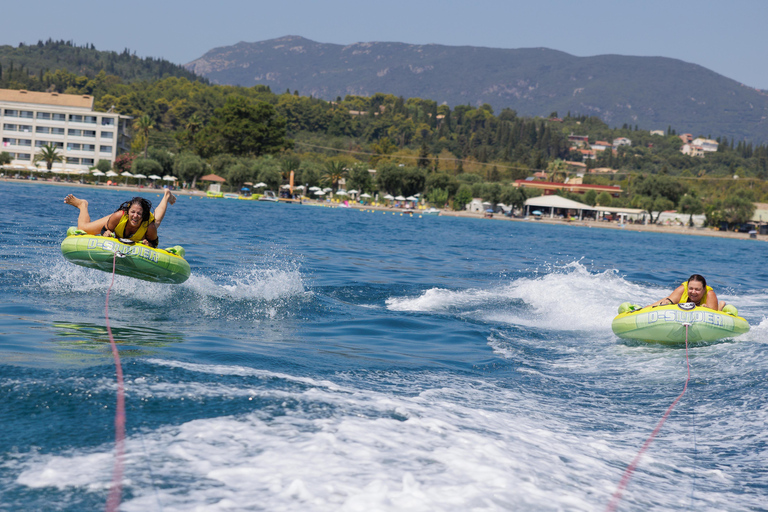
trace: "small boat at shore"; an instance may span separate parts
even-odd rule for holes
[[[258,198],[258,201],[277,202],[279,200],[277,196],[274,191],[269,190],[265,190],[262,196]]]
[[[612,320],[612,331],[621,338],[647,342],[674,344],[684,343],[687,339],[689,343],[704,342],[711,342],[727,338],[732,338],[751,330],[747,320],[739,316],[735,307],[726,305],[726,311],[717,311],[690,303],[684,303],[642,308],[628,303],[623,303],[619,307],[619,314]]]
[[[422,216],[439,216],[440,214],[440,210],[436,208],[432,207],[421,212]]]

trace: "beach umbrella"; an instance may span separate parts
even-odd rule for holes
[[[314,191],[321,190],[320,187],[314,186],[308,188],[309,191]]]
[[[133,174],[127,171],[124,172],[119,175],[126,177],[133,177]]]
[[[531,212],[533,215],[542,215],[542,212],[538,210],[535,210]]]
[[[105,175],[106,174],[98,169],[93,169],[95,170],[91,171],[94,176],[100,177]]]
[[[322,191],[327,193],[328,192],[332,192],[333,190],[332,188],[328,187],[327,188],[323,188]]]
[[[398,201],[404,201],[405,199],[406,198],[401,195],[399,195],[394,198],[394,199]]]
[[[410,196],[405,199],[408,201],[418,201],[418,198],[414,196]]]
[[[158,180],[163,179],[159,176],[155,175],[151,175],[147,178],[154,180]]]
[[[314,194],[318,196],[322,196],[325,195],[325,192],[321,190],[318,190],[314,191]]]
[[[388,200],[392,200],[396,198],[389,194],[388,194],[384,196],[384,199]]]
[[[366,193],[365,193],[360,196],[362,198],[368,198],[372,197],[372,196]]]
[[[179,178],[174,177],[174,176],[167,175],[163,177],[163,180],[166,181],[174,182]]]
[[[142,180],[140,179],[145,179],[148,177],[144,175],[139,173],[140,174],[134,174],[134,176],[133,177]]]
[[[260,182],[253,186],[256,188],[260,188],[267,187],[267,184],[262,182]]]
[[[242,187],[241,190],[242,191],[250,191],[250,188],[246,187]]]
[[[336,195],[345,196],[349,194],[344,190],[338,190],[336,193]]]
[[[300,190],[304,190],[305,186],[303,185],[297,185],[299,186],[295,186],[294,189]]]
[[[282,189],[291,189],[290,184],[285,184],[280,187]]]
[[[346,192],[351,195],[355,195],[359,193],[359,191],[355,190],[350,190]]]
[[[110,177],[115,177],[119,174],[111,170],[105,173],[105,176]]]

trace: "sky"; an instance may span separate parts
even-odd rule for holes
[[[159,57],[181,65],[195,60],[213,48],[244,42],[256,42],[294,34],[322,43],[347,44],[376,41],[504,48],[546,47],[580,57],[607,54],[669,57],[700,65],[753,88],[768,89],[768,0],[748,0],[683,2],[678,0],[529,0],[525,2],[514,0],[394,0],[373,2],[362,0],[287,0],[282,2],[254,0],[134,0],[119,3],[85,0],[37,0],[33,2],[7,2],[3,7],[3,27],[0,33],[1,45],[33,44],[49,38],[71,40],[78,44],[93,43],[98,50],[131,51],[142,57]]]

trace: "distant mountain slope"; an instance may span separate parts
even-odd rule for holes
[[[277,39],[214,49],[186,66],[189,70],[206,77],[214,83],[248,86],[265,83],[276,93],[288,89],[330,100],[347,95],[369,95],[378,92],[433,100],[451,105],[489,103],[497,112],[508,107],[523,115],[548,116],[551,112],[596,115],[612,126],[635,125],[645,129],[666,129],[671,126],[678,131],[763,142],[768,140],[768,95],[697,65],[670,58],[609,55],[581,57],[543,48],[525,49],[503,49],[372,42],[346,46],[314,42],[300,37],[289,36]]]

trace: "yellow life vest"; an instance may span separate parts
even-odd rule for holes
[[[688,281],[682,283],[684,288],[682,296],[679,302],[681,303],[690,302],[688,294]],[[704,293],[697,305],[702,305],[706,306],[707,297],[707,293],[713,290],[708,284]]]
[[[136,242],[140,242],[144,239],[148,229],[149,224],[155,221],[154,213],[150,213],[149,219],[141,224],[136,232],[132,234],[129,238]],[[113,231],[118,238],[125,238],[125,228],[128,221],[128,215],[124,212],[119,222]]]

